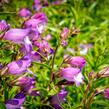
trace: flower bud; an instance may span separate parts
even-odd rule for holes
[[[9,24],[7,24],[5,20],[1,20],[0,23],[0,33],[8,29],[9,28]]]
[[[23,18],[24,17],[25,18],[30,16],[31,14],[31,13],[28,9],[24,8],[22,8],[21,10],[20,8],[18,15]]]
[[[65,29],[64,27],[60,35],[60,42],[62,46],[66,46],[67,44],[66,40],[68,37],[69,32],[68,28],[65,27]]]

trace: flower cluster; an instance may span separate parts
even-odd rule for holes
[[[77,86],[81,85],[79,84],[83,82],[83,76],[81,72],[82,68],[84,67],[86,62],[85,59],[79,56],[74,57],[68,56],[66,56],[64,60],[64,63],[68,65],[64,68],[61,68],[59,72],[59,75],[64,79],[70,82],[74,82],[76,85]]]
[[[33,61],[42,64],[47,61],[48,63],[49,61],[48,66],[50,66],[50,77],[51,75],[50,82],[54,84],[54,79],[59,79],[58,83],[56,87],[60,84],[61,80],[62,82],[60,87],[59,85],[59,90],[57,93],[50,95],[46,101],[47,103],[48,101],[50,105],[56,109],[61,109],[61,104],[64,102],[68,92],[65,89],[65,85],[74,84],[75,82],[76,86],[79,86],[81,82],[82,84],[84,78],[81,72],[86,63],[85,59],[83,57],[79,56],[66,56],[63,61],[62,65],[56,72],[56,74],[54,74],[54,61],[56,54],[57,51],[52,48],[48,42],[51,38],[51,35],[49,34],[44,37],[41,36],[45,29],[45,27],[47,23],[47,17],[44,13],[40,12],[42,7],[40,0],[34,0],[33,7],[34,7],[36,11],[33,15],[27,8],[24,8],[20,9],[18,13],[19,17],[24,18],[22,24],[21,28],[11,28],[4,20],[0,21],[0,33],[2,33],[2,36],[1,36],[3,40],[7,40],[19,45],[19,51],[18,51],[21,55],[21,57],[16,60],[14,60],[5,66],[6,70],[2,75],[3,76],[12,76],[16,77],[16,79],[11,81],[10,85],[14,86],[18,86],[19,88],[18,94],[12,99],[5,102],[6,106],[7,109],[21,109],[22,106],[26,98],[26,96],[40,96],[41,101],[42,100],[42,96],[39,90],[34,90],[37,89],[35,82],[36,84],[36,79],[37,75],[31,70],[29,69],[35,64],[32,64]],[[60,34],[60,41],[58,46],[62,45],[62,47],[67,45],[67,40],[70,35],[69,29],[65,26]],[[50,88],[50,84],[48,84],[47,89],[48,91],[52,90],[52,88]],[[47,2],[46,0],[44,2],[47,6]],[[47,57],[51,56],[51,59]],[[4,70],[1,67],[2,71]]]

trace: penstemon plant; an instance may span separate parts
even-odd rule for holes
[[[100,79],[105,78],[109,76],[109,68],[105,67],[100,71],[96,73],[92,71],[87,75],[84,69],[86,65],[86,59],[82,56],[73,56],[66,53],[62,55],[62,59],[60,63],[56,64],[57,56],[59,53],[60,48],[67,48],[68,41],[67,43],[68,38],[72,38],[81,31],[78,29],[71,29],[64,27],[58,34],[59,37],[57,37],[55,47],[51,47],[49,42],[52,37],[50,33],[44,37],[41,36],[44,34],[46,25],[48,20],[46,15],[42,11],[43,6],[47,6],[50,4],[45,0],[42,6],[39,0],[34,0],[32,8],[33,10],[31,11],[27,8],[23,8],[19,10],[18,15],[22,20],[20,28],[11,28],[11,24],[7,24],[5,20],[0,20],[0,40],[6,41],[11,44],[13,44],[11,48],[16,50],[16,53],[12,60],[7,65],[3,66],[0,63],[0,70],[1,94],[2,92],[0,103],[4,104],[4,108],[9,109],[32,109],[36,108],[47,109],[68,109],[66,108],[73,109],[89,109],[94,99],[97,95],[102,94],[104,98],[109,99],[109,88],[107,87],[102,88],[94,84]],[[79,104],[73,107],[69,105],[66,99],[68,94],[67,87],[71,87],[76,86],[77,89],[82,85],[81,91],[83,94],[83,98],[80,98]],[[85,50],[81,51],[81,54],[86,54],[88,48],[92,47],[91,43],[90,45],[79,45],[82,47],[84,46]],[[53,3],[54,6],[60,3],[58,1]],[[40,78],[46,76],[46,79]],[[73,49],[69,49],[70,51]]]

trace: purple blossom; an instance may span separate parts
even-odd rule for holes
[[[44,13],[40,12],[39,12],[35,14],[31,17],[31,18],[39,20],[40,22],[44,22],[47,23],[47,17]]]
[[[69,67],[61,69],[59,73],[60,73],[60,76],[68,81],[70,81],[75,82],[76,86],[77,86],[81,85],[79,84],[83,82],[83,76],[80,71],[82,71],[78,68]]]
[[[7,100],[5,104],[6,105],[6,109],[20,109],[25,100],[25,94],[22,92],[18,93],[12,100]]]
[[[20,17],[25,17],[23,18],[28,17],[32,14],[31,13],[27,8],[24,8],[20,9],[18,14],[19,14]]]
[[[34,4],[40,4],[40,0],[34,0]]]
[[[24,76],[22,77],[21,77],[17,79],[15,84],[18,86],[20,86],[22,91],[31,96],[41,96],[39,92],[40,91],[34,90],[32,89],[36,87],[34,86],[35,84],[35,78],[27,77],[28,76]]]
[[[44,27],[47,22],[47,18],[44,13],[37,13],[30,18],[32,19],[27,20],[24,24],[24,28],[30,28],[34,31],[39,32],[37,33],[42,33],[44,29]]]
[[[30,29],[11,29],[7,31],[4,36],[3,39],[12,41],[13,42],[19,44],[23,44],[24,45],[27,52],[28,52],[32,50],[32,44],[28,36],[30,31]]]
[[[85,66],[86,62],[84,58],[79,56],[72,57],[68,56],[65,58],[66,63],[67,63],[74,67],[79,67],[81,69]]]
[[[21,52],[25,54],[29,57],[30,60],[31,58],[31,61],[40,61],[41,57],[37,52],[38,51],[34,51],[30,50],[31,51],[27,53],[25,48],[26,47],[22,45],[20,49],[18,50]]]
[[[18,78],[16,81],[16,85],[23,87],[28,87],[26,86],[34,85],[35,81],[35,80],[36,79],[32,78],[26,76],[25,76]]]
[[[36,11],[38,12],[42,10],[41,9],[44,7],[42,6],[48,6],[49,5],[47,0],[39,1],[41,0],[34,0],[34,2],[32,8]]]
[[[34,40],[34,45],[38,48],[38,52],[45,56],[48,56],[48,54],[52,54],[53,52],[53,50],[50,46],[47,41],[41,38],[39,39],[35,41]]]
[[[4,36],[4,39],[12,41],[15,43],[24,43],[25,36],[26,37],[27,37],[30,31],[30,29],[11,29],[7,31]]]
[[[68,28],[64,27],[60,35],[60,38],[61,42],[60,42],[62,46],[66,46],[67,44],[66,40],[68,37],[69,32]]]
[[[32,8],[36,11],[38,12],[41,11],[42,7],[42,5],[40,4],[33,4]]]
[[[23,73],[27,71],[27,69],[31,64],[31,59],[28,59],[30,58],[25,56],[19,60],[15,61],[12,62],[7,65],[8,71],[8,73],[14,75],[18,75]]]
[[[0,39],[2,39],[5,33],[10,27],[10,25],[5,22],[7,21],[4,20],[0,20]]]
[[[105,89],[103,95],[105,96],[103,97],[109,100],[109,88]]]
[[[36,52],[35,51],[31,51],[28,55],[32,61],[40,61],[41,60],[41,56]]]
[[[61,105],[61,103],[65,102],[65,97],[67,96],[68,92],[63,89],[60,91],[60,92],[55,95],[53,95],[50,99],[50,104],[56,109],[62,109],[60,105]]]
[[[9,30],[9,24],[7,24],[5,20],[1,20],[0,23],[0,33],[6,31],[8,28]]]

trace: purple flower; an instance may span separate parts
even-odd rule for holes
[[[39,0],[34,0],[33,6],[32,7],[35,11],[40,12],[41,10],[44,6],[48,6],[49,4],[47,0],[41,0],[43,1]]]
[[[8,71],[8,73],[14,75],[18,75],[23,73],[27,71],[27,69],[31,64],[31,59],[29,59],[29,58],[25,56],[19,60],[15,61],[12,62],[7,65]]]
[[[109,100],[109,88],[105,89],[103,95],[105,96],[103,97]]]
[[[40,61],[41,57],[37,52],[38,51],[34,51],[30,50],[31,51],[27,53],[25,47],[26,46],[20,46],[22,47],[18,50],[21,52],[25,54],[29,57],[30,60],[31,58],[31,61]]]
[[[20,109],[25,100],[25,94],[22,92],[18,93],[12,100],[7,100],[5,104],[6,105],[6,109]]]
[[[68,56],[65,58],[65,62],[69,64],[73,67],[79,67],[81,69],[85,66],[86,62],[84,58],[79,56],[72,57]]]
[[[50,46],[47,41],[41,38],[39,39],[35,41],[34,40],[34,45],[38,48],[38,52],[45,56],[48,56],[48,54],[52,54],[53,52],[52,48]]]
[[[60,91],[60,92],[55,95],[53,95],[50,99],[50,104],[56,109],[62,109],[60,105],[61,105],[61,103],[65,102],[65,97],[67,96],[68,92],[63,89]]]
[[[35,81],[35,80],[36,79],[32,78],[26,76],[25,76],[18,78],[16,81],[16,85],[23,87],[25,87],[29,86],[34,85]]]
[[[4,39],[12,41],[15,43],[23,43],[25,38],[26,37],[27,37],[30,31],[30,29],[11,29],[7,31],[4,36]]]
[[[68,28],[64,27],[60,35],[61,44],[62,46],[66,46],[67,44],[66,40],[68,37],[69,32]]]
[[[42,33],[44,29],[44,27],[47,22],[47,18],[44,13],[37,13],[30,18],[32,19],[27,20],[24,24],[24,28],[30,28],[34,31],[39,32],[37,33]]]
[[[41,22],[44,23],[44,22],[47,23],[47,17],[44,13],[40,12],[39,12],[35,14],[34,14],[31,18],[39,20],[40,22],[41,24]]]
[[[32,49],[32,44],[28,36],[29,35],[30,29],[12,29],[8,30],[5,34],[3,38],[6,40],[9,40],[15,43],[22,44],[24,45],[27,52],[31,51]]]
[[[40,0],[34,0],[34,2],[32,7],[35,11],[39,12],[40,10],[41,12],[42,6],[40,2]]]
[[[34,3],[32,7],[33,9],[34,10],[38,12],[41,11],[42,7],[43,6],[39,3]]]
[[[31,15],[31,13],[27,8],[23,8],[21,9],[20,9],[18,14],[19,14],[20,17],[27,17]]]
[[[76,57],[72,57],[72,59],[70,63],[72,65],[79,66],[77,67],[83,68],[85,66],[86,62],[84,58],[79,56],[74,56]]]
[[[78,68],[69,67],[61,69],[59,73],[60,73],[60,76],[68,81],[70,81],[75,82],[76,86],[77,86],[81,85],[79,84],[83,82],[83,75],[79,72],[82,71]]]
[[[40,4],[40,0],[34,0],[34,4],[37,4],[35,5]]]
[[[17,79],[15,84],[18,86],[20,86],[22,91],[31,96],[41,96],[39,92],[40,91],[34,90],[32,89],[36,87],[34,86],[35,84],[35,78],[27,77],[28,76],[24,76],[22,77],[21,77]]]
[[[5,20],[1,20],[0,23],[0,32],[4,31],[9,28],[9,24],[7,24]]]
[[[36,52],[35,51],[31,51],[28,55],[32,61],[40,61],[41,60],[41,56]]]

